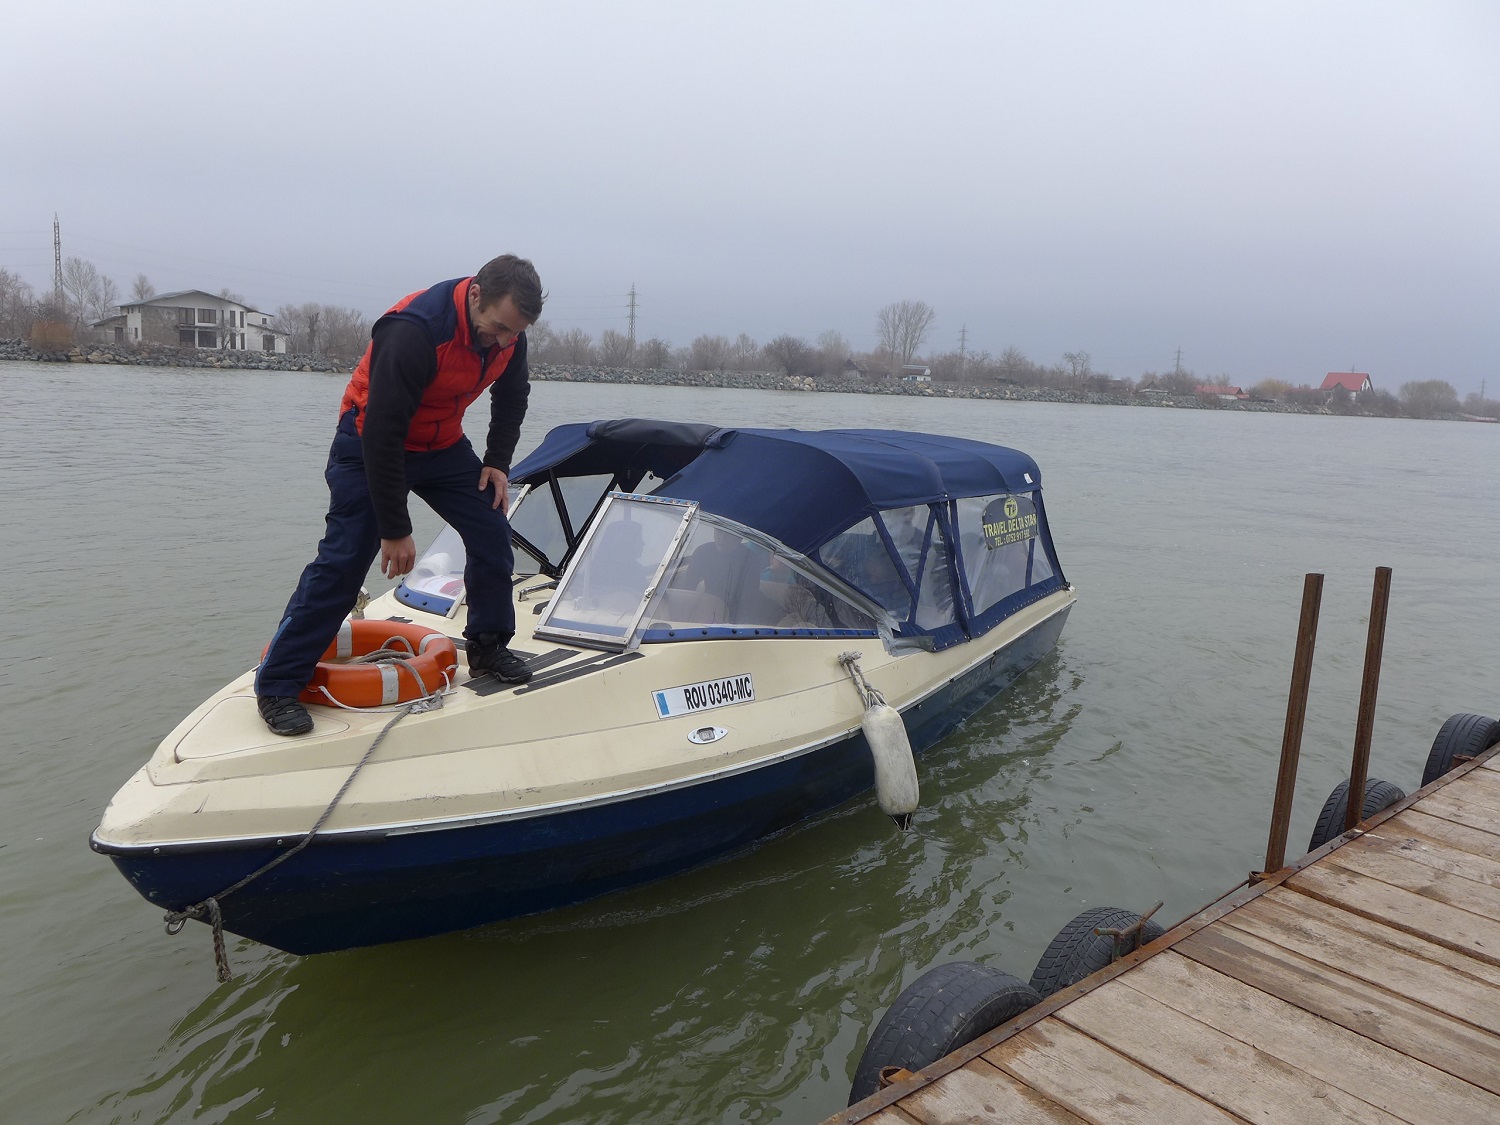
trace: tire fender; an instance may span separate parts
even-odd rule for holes
[[[850,1106],[878,1091],[880,1071],[889,1066],[900,1066],[914,1071],[930,1064],[1040,1002],[1041,997],[1023,981],[998,969],[966,961],[945,964],[929,970],[905,988],[875,1026],[855,1071],[849,1102]]]
[[[1334,787],[1324,805],[1309,841],[1308,851],[1314,850],[1344,833],[1348,801],[1349,780],[1345,779]],[[1375,778],[1367,778],[1360,820],[1365,820],[1407,796],[1404,791],[1392,783]]]
[[[1422,777],[1421,785],[1425,786],[1451,770],[1457,757],[1473,757],[1500,741],[1500,722],[1487,716],[1459,712],[1446,720],[1435,737]]]
[[[1045,950],[1031,977],[1030,986],[1043,998],[1072,985],[1115,961],[1116,939],[1111,936],[1095,933],[1100,929],[1124,929],[1140,921],[1141,915],[1126,909],[1110,907],[1095,907],[1082,912],[1063,927]],[[1165,933],[1162,925],[1148,919],[1140,930],[1138,939],[1122,942],[1119,952],[1122,957]]]

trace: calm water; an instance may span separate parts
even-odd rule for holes
[[[698,872],[562,912],[439,939],[305,959],[231,942],[236,981],[217,986],[207,930],[194,925],[175,938],[86,840],[110,796],[184,713],[252,662],[319,534],[325,497],[320,474],[343,381],[335,376],[0,365],[0,518],[13,606],[0,666],[0,935],[0,1119],[9,1122],[815,1122],[841,1107],[866,1031],[907,981],[942,960],[977,958],[1026,977],[1054,932],[1086,905],[1164,906],[1163,920],[1180,919],[1234,884],[1262,860],[1304,571],[1328,573],[1291,851],[1299,853],[1352,742],[1373,567],[1395,568],[1372,774],[1414,788],[1434,731],[1451,711],[1500,709],[1497,556],[1500,552],[1500,427],[1277,415],[550,384],[535,386],[523,451],[555,423],[632,414],[742,424],[893,426],[990,439],[1024,448],[1041,463],[1059,554],[1081,596],[1056,654],[923,760],[923,809],[904,838],[865,800]],[[437,527],[417,501],[419,541]]]

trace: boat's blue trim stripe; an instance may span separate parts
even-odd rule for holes
[[[454,599],[420,592],[409,588],[403,582],[394,591],[396,599],[405,605],[445,617],[453,607]]]

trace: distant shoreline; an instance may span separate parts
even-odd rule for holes
[[[966,384],[818,377],[770,373],[644,370],[598,366],[532,363],[531,378],[538,381],[884,395],[909,397],[1057,403],[1356,417],[1389,417],[1361,411],[1355,403],[1341,412],[1322,406],[1248,400],[1232,401],[1166,393],[1103,393],[1007,384]],[[174,367],[203,370],[256,370],[348,374],[353,364],[336,358],[248,351],[184,349],[161,345],[136,347],[102,344],[73,348],[69,353],[41,354],[18,340],[0,341],[0,361]],[[1444,414],[1433,420],[1475,421],[1458,414]]]

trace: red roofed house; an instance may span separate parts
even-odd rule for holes
[[[1329,372],[1319,390],[1332,391],[1341,388],[1356,397],[1360,392],[1368,392],[1373,390],[1369,375],[1365,373],[1351,372],[1342,373]]]

